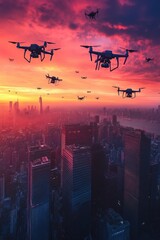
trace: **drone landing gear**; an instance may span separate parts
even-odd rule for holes
[[[29,59],[25,57],[27,56],[26,55],[27,49],[25,49],[24,52],[24,59],[30,63],[31,61],[31,54]]]
[[[119,58],[117,57],[116,56],[117,66],[113,68],[111,66],[111,61],[110,64],[110,71],[112,71],[118,68],[119,66]]]

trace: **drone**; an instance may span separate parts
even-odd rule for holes
[[[98,8],[96,11],[92,11],[88,13],[85,12],[85,16],[89,19],[94,20],[96,20],[96,16],[97,16],[99,12]]]
[[[148,62],[153,61],[151,60],[155,60],[152,58],[148,58],[146,57],[145,61]]]
[[[83,100],[85,97],[86,96],[77,96],[78,100]]]
[[[79,73],[80,72],[76,70],[75,73]]]
[[[41,87],[37,87],[37,90],[41,90],[42,88]]]
[[[87,93],[91,93],[90,89],[89,91],[88,89]]]
[[[9,61],[13,62],[15,60],[13,58],[9,58]]]
[[[93,54],[97,55],[97,59],[95,61],[96,65],[95,70],[99,70],[101,68],[99,67],[106,68],[110,68],[110,71],[112,71],[118,68],[119,66],[119,58],[124,58],[124,64],[126,63],[128,56],[129,58],[129,53],[137,52],[137,50],[130,49],[126,49],[126,52],[123,54],[115,54],[111,52],[113,51],[107,50],[101,52],[93,50],[93,47],[99,47],[99,45],[92,46],[84,45],[80,45],[80,46],[85,48],[89,48],[90,59],[92,62],[92,54]],[[117,63],[116,67],[112,68],[111,64],[111,60],[113,59],[115,58]]]
[[[97,100],[99,100],[99,97],[94,98]]]
[[[56,50],[58,50],[61,48],[56,48],[49,50],[51,51],[46,51],[45,48],[46,48],[48,44],[53,44],[55,43],[51,42],[44,41],[44,44],[43,45],[33,44],[29,45],[31,46],[20,46],[22,45],[20,44],[25,42],[21,42],[9,41],[9,43],[16,44],[16,47],[24,50],[24,59],[30,63],[32,58],[39,58],[40,56],[40,60],[43,61],[45,57],[46,54],[52,55],[50,57],[50,61],[51,61],[54,54],[55,49]],[[26,57],[27,50],[28,52],[29,50],[30,54],[29,58]]]
[[[87,79],[87,76],[81,76],[82,79]]]
[[[45,75],[47,79],[48,77],[48,84],[52,83],[53,84],[57,83],[58,81],[62,81],[62,79],[58,79],[60,78],[54,76],[50,76],[48,73],[47,75]]]
[[[114,86],[112,87],[117,88],[118,96],[121,91],[122,93],[122,98],[135,98],[136,97],[136,93],[139,92],[141,92],[142,89],[145,89],[143,88],[139,88],[139,90],[133,90],[130,88],[129,88],[125,90],[120,89],[120,87]]]

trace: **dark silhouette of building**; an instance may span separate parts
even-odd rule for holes
[[[145,232],[148,221],[148,204],[149,182],[149,178],[148,180],[149,172],[150,150],[150,138],[147,137],[143,131],[139,130],[127,130],[124,135],[124,194],[124,217],[130,222],[131,228],[131,239],[140,239],[140,236]]]
[[[64,216],[64,223],[66,235],[66,240],[79,240],[83,239],[88,236],[90,232],[91,212],[91,155],[89,147],[70,145],[65,148],[63,156],[63,176],[62,181],[63,179],[62,190],[63,194]]]
[[[11,101],[9,101],[9,112],[13,112],[12,111],[13,102]]]
[[[30,240],[36,240],[36,239],[40,240],[49,239],[49,222],[50,218],[49,211],[49,199],[50,177],[50,150],[48,147],[44,146],[41,146],[37,147],[30,147],[28,151],[28,160],[29,164],[28,171],[28,210],[27,233],[27,239]]]
[[[71,144],[79,145],[90,146],[97,140],[98,134],[97,126],[96,124],[86,125],[74,124],[70,124],[72,125],[66,125],[62,128],[61,145],[61,153],[63,153],[63,149],[64,149],[66,145],[73,145]]]
[[[39,99],[40,109],[40,114],[44,113],[43,112],[43,106],[42,97],[40,95]]]

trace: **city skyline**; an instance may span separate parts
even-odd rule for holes
[[[43,97],[47,103],[61,105],[85,105],[100,106],[104,105],[123,106],[136,106],[137,104],[143,106],[154,106],[159,104],[159,97],[158,93],[160,71],[158,58],[160,57],[158,37],[160,29],[158,8],[159,2],[142,1],[116,0],[111,2],[102,0],[97,3],[93,1],[73,1],[69,2],[65,1],[34,1],[34,3],[26,0],[21,1],[17,0],[13,4],[9,1],[3,1],[0,3],[1,15],[0,20],[2,36],[0,49],[1,53],[0,59],[1,69],[0,102],[4,103],[18,100],[24,103],[36,103],[39,96]],[[129,54],[129,58],[124,66],[121,58],[119,68],[112,72],[106,69],[95,70],[95,57],[94,55],[92,63],[89,58],[88,50],[80,47],[81,44],[91,45],[101,45],[96,51],[111,50],[115,53],[125,53],[126,48],[139,50],[138,52]],[[47,46],[48,50],[52,48],[62,48],[55,52],[52,61],[49,60],[50,56],[46,56],[45,60],[42,62],[38,59],[33,59],[29,64],[23,57],[23,50],[16,48],[16,45],[12,45],[7,41],[24,41],[23,45],[29,46],[32,43],[42,44],[39,40],[46,41],[51,41],[57,44]],[[137,89],[140,87],[146,87],[134,100],[122,99],[112,87],[114,85],[119,86],[124,89],[129,88]],[[45,76],[47,73],[63,79],[57,86],[49,84]],[[85,17],[85,12],[100,9],[96,20],[90,20]],[[84,100],[79,102],[76,95],[88,96]],[[146,57],[155,58],[150,62],[145,62]],[[114,58],[111,63],[116,64]],[[88,76],[82,80],[81,76]],[[87,91],[92,91],[88,95]]]

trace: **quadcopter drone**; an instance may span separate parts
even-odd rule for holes
[[[77,96],[78,100],[83,100],[85,97],[86,96]]]
[[[59,50],[60,48],[51,49],[50,51],[46,51],[45,49],[47,46],[47,44],[53,44],[55,43],[51,42],[44,41],[44,44],[43,45],[33,44],[29,45],[31,46],[21,46],[20,44],[24,42],[19,42],[9,41],[9,43],[16,44],[16,47],[24,50],[24,59],[30,63],[31,62],[31,58],[39,58],[40,56],[40,60],[43,61],[45,57],[46,54],[52,55],[50,57],[50,61],[51,61],[54,54],[55,49],[56,50]],[[28,52],[29,50],[30,54],[29,58],[26,57],[27,50]]]
[[[97,16],[99,12],[98,8],[96,11],[92,11],[87,13],[85,12],[86,19],[87,18],[92,20],[96,20],[96,16]]]
[[[82,79],[87,79],[87,76],[81,76]]]
[[[153,61],[151,60],[155,60],[152,58],[148,58],[146,57],[145,61],[148,62]]]
[[[145,89],[143,88],[139,88],[139,90],[133,90],[130,88],[129,88],[125,90],[120,89],[120,87],[114,86],[112,87],[117,88],[118,96],[121,91],[122,93],[122,98],[135,98],[136,97],[136,93],[139,92],[141,92],[142,89]]]
[[[88,89],[87,93],[91,93],[90,89],[89,91]]]
[[[15,60],[13,58],[9,58],[9,61],[13,62]]]
[[[99,97],[94,98],[97,100],[99,100]]]
[[[48,77],[48,84],[52,83],[53,84],[58,83],[58,81],[62,81],[62,79],[58,79],[60,78],[54,76],[50,76],[48,73],[47,75],[45,75],[47,79]]]
[[[129,58],[129,53],[136,52],[137,52],[137,50],[127,49],[126,48],[126,52],[123,54],[115,54],[111,52],[113,51],[108,50],[102,51],[104,52],[95,51],[94,52],[93,47],[97,47],[100,45],[91,46],[85,45],[81,45],[81,47],[88,48],[89,48],[90,59],[92,62],[92,54],[93,54],[97,55],[97,59],[95,61],[96,65],[95,70],[99,70],[101,68],[99,67],[106,68],[110,68],[110,71],[112,71],[118,68],[119,66],[119,58],[124,58],[124,64],[126,63],[128,56]],[[111,60],[113,59],[115,58],[117,63],[116,67],[112,68],[111,64]]]
[[[80,72],[76,70],[75,73],[79,73]]]
[[[41,90],[42,88],[41,87],[37,87],[37,90]]]

